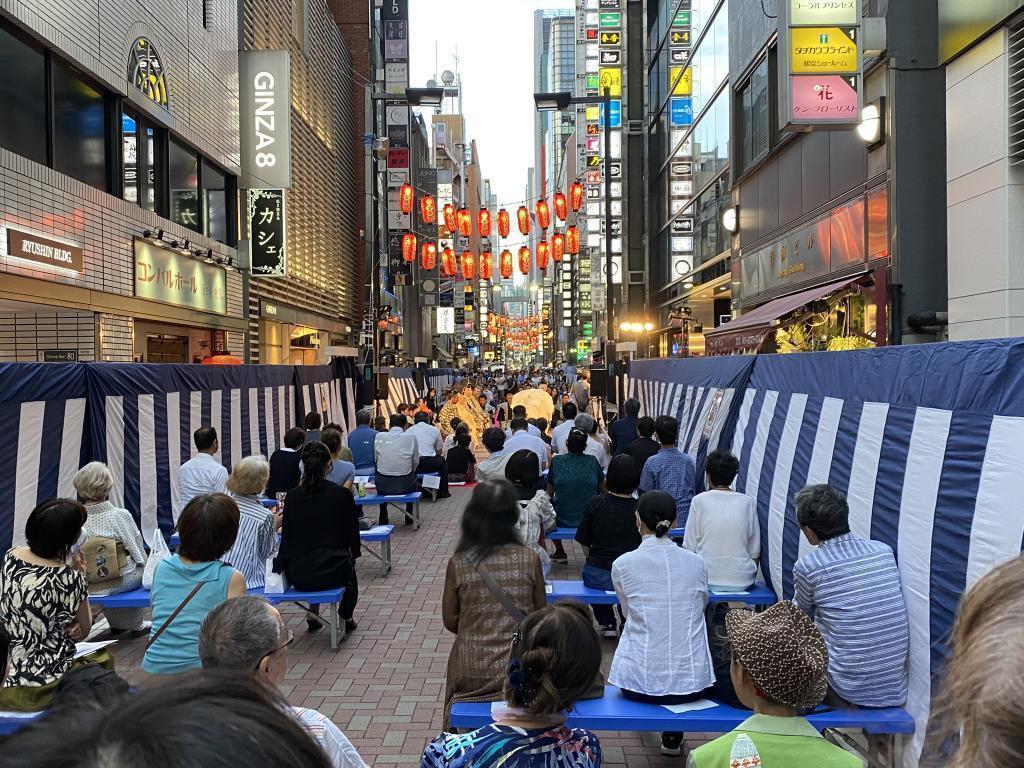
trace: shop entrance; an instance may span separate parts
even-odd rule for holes
[[[189,337],[165,334],[146,334],[146,361],[152,363],[188,363]]]

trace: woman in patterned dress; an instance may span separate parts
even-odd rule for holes
[[[122,544],[128,556],[127,564],[121,568],[121,579],[90,588],[90,594],[96,596],[106,596],[134,590],[141,586],[144,567],[147,559],[141,534],[130,512],[115,505],[108,499],[114,483],[112,474],[106,465],[100,462],[91,462],[79,470],[73,478],[73,485],[88,514],[83,530],[83,538],[104,537],[114,539]],[[145,609],[103,609],[113,635],[129,630],[134,638],[148,634],[151,623],[145,620]]]
[[[495,723],[463,735],[443,733],[431,742],[424,751],[420,768],[486,768],[499,765],[504,768],[598,768],[602,762],[601,748],[596,735],[585,729],[565,727],[565,713],[592,685],[601,663],[600,643],[586,607],[573,603],[557,602],[528,615],[520,627],[519,658],[511,660],[503,683],[504,705],[493,708]]]

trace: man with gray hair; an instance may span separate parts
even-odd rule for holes
[[[279,611],[262,598],[248,595],[226,600],[211,611],[203,622],[199,637],[199,655],[204,669],[234,670],[240,673],[255,674],[258,680],[274,690],[283,682],[287,671],[287,649],[295,637],[285,626]],[[353,745],[329,718],[312,709],[291,706],[291,711],[303,729],[319,744],[335,768],[367,768],[365,763]]]
[[[826,484],[806,486],[796,496],[796,518],[808,542],[818,548],[796,561],[793,571],[796,603],[814,620],[828,647],[829,704],[841,706],[848,704],[871,707],[903,706],[907,699],[909,635],[907,611],[893,550],[886,543],[861,538],[850,531],[848,505],[845,496]]]
[[[607,471],[610,460],[609,453],[598,434],[598,425],[594,417],[587,413],[580,413],[575,417],[574,426],[587,435],[587,445],[584,453],[597,459],[603,471]]]

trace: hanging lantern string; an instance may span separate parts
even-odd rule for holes
[[[506,201],[493,207],[479,206],[475,209],[470,209],[471,214],[482,208],[487,208],[494,213],[503,208],[508,209],[513,216],[517,207],[524,206],[530,209],[531,219],[536,220],[536,211],[531,209],[539,199],[553,199],[556,192],[562,192],[568,198],[570,186],[575,183],[583,183],[586,175],[580,175],[574,181],[567,184],[563,187],[550,192],[545,197],[538,196],[510,202]],[[414,189],[417,198],[427,195],[437,198],[437,195],[424,188],[410,182],[404,182]],[[415,211],[409,215],[418,215]],[[469,207],[463,202],[463,207]],[[573,213],[570,207],[569,213]],[[440,215],[440,204],[438,208]],[[585,198],[584,204],[587,202]]]

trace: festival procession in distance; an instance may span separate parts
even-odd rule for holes
[[[501,3],[460,0],[180,0],[155,4],[21,0],[0,11],[0,91],[10,106],[0,136],[0,768],[224,768],[602,768],[990,768],[1024,765],[1024,470],[1024,246],[1018,234],[1024,0],[519,0]]]

